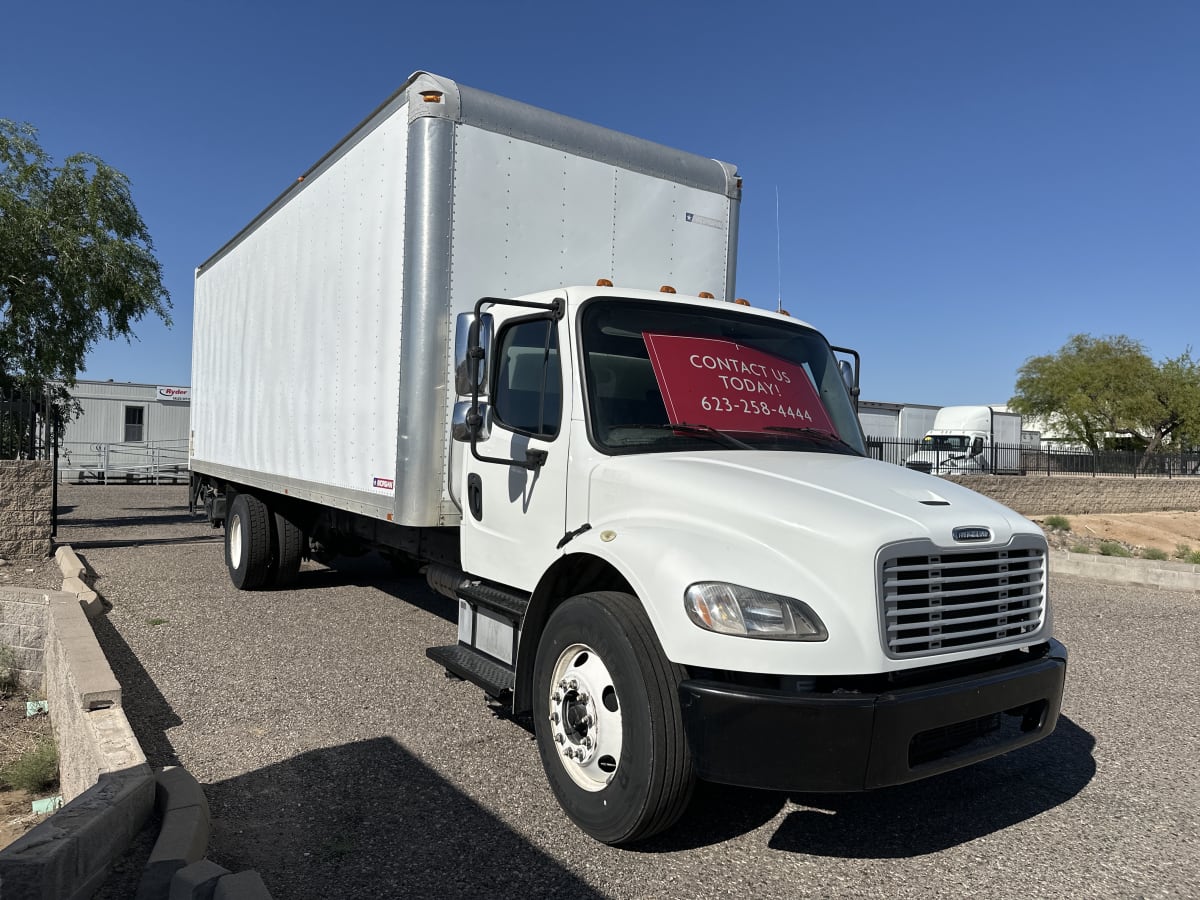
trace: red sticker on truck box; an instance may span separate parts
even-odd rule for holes
[[[814,428],[838,435],[818,396],[810,378],[803,366],[736,342],[714,338],[643,333],[650,359],[671,423],[703,424],[725,431],[764,432],[773,427]]]
[[[394,479],[378,477],[373,477],[373,487],[377,489],[386,490],[390,491],[394,489]]]

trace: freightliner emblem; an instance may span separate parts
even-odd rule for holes
[[[954,528],[952,534],[955,541],[963,542],[980,541],[986,541],[991,539],[991,533],[988,528],[979,526],[970,526],[966,527],[958,527]]]

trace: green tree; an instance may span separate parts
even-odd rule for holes
[[[1020,369],[1010,406],[1023,415],[1041,417],[1050,425],[1070,438],[1084,443],[1095,452],[1101,448],[1105,433],[1128,434],[1136,410],[1149,394],[1156,368],[1139,343],[1126,336],[1097,338],[1082,334],[1072,336],[1057,353],[1029,358]]]
[[[29,125],[0,119],[0,387],[19,385],[27,387],[54,380],[73,385],[90,349],[102,338],[132,337],[132,325],[151,312],[170,325],[170,300],[148,231],[131,197],[129,178],[97,157],[84,153],[72,154],[56,167],[37,141],[37,131]]]
[[[1157,366],[1138,342],[1124,335],[1099,338],[1081,334],[1072,336],[1057,353],[1029,358],[1019,369],[1011,408],[1027,416],[1038,416],[1070,438],[1084,443],[1095,452],[1102,448],[1106,434],[1133,437],[1145,450],[1143,465],[1166,444],[1184,434],[1200,434],[1200,366],[1190,358],[1190,350]]]
[[[1140,410],[1139,423],[1148,440],[1144,462],[1166,442],[1181,444],[1181,437],[1193,437],[1200,433],[1200,365],[1191,359],[1190,348],[1178,357],[1166,360],[1158,367],[1145,406]]]

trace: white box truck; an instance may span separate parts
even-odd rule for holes
[[[919,450],[906,458],[905,464],[908,468],[937,475],[996,474],[1024,474],[1022,450],[1022,417],[1001,407],[979,405],[943,407],[937,411],[932,427],[922,438]]]
[[[1040,740],[1056,725],[1067,653],[1052,637],[1045,538],[1032,522],[974,492],[866,458],[852,398],[857,366],[838,362],[825,337],[803,322],[731,301],[741,183],[734,168],[484,93],[420,72],[196,272],[191,469],[194,501],[225,534],[225,561],[235,586],[257,590],[295,583],[302,557],[377,550],[421,565],[431,586],[458,604],[458,635],[427,655],[532,722],[547,779],[567,816],[600,841],[622,845],[667,829],[684,811],[696,779],[787,791],[860,791],[932,776]]]

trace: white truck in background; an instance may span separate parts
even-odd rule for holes
[[[904,460],[907,468],[937,475],[998,474],[1025,474],[1022,462],[1022,431],[1020,415],[995,406],[950,406],[938,409],[932,428],[922,437],[920,449]]]
[[[427,654],[448,672],[477,685],[516,715],[529,714],[548,781],[567,816],[599,841],[623,845],[665,830],[684,813],[696,779],[786,791],[860,791],[932,776],[1035,742],[1054,730],[1063,691],[1067,651],[1054,639],[1044,536],[1032,522],[975,492],[867,458],[854,407],[857,374],[815,329],[790,317],[732,302],[741,181],[734,167],[506,100],[420,72],[196,271],[191,465],[193,501],[225,535],[225,564],[242,590],[303,586],[302,559],[375,550],[421,566],[431,587],[458,605],[458,631]]]

